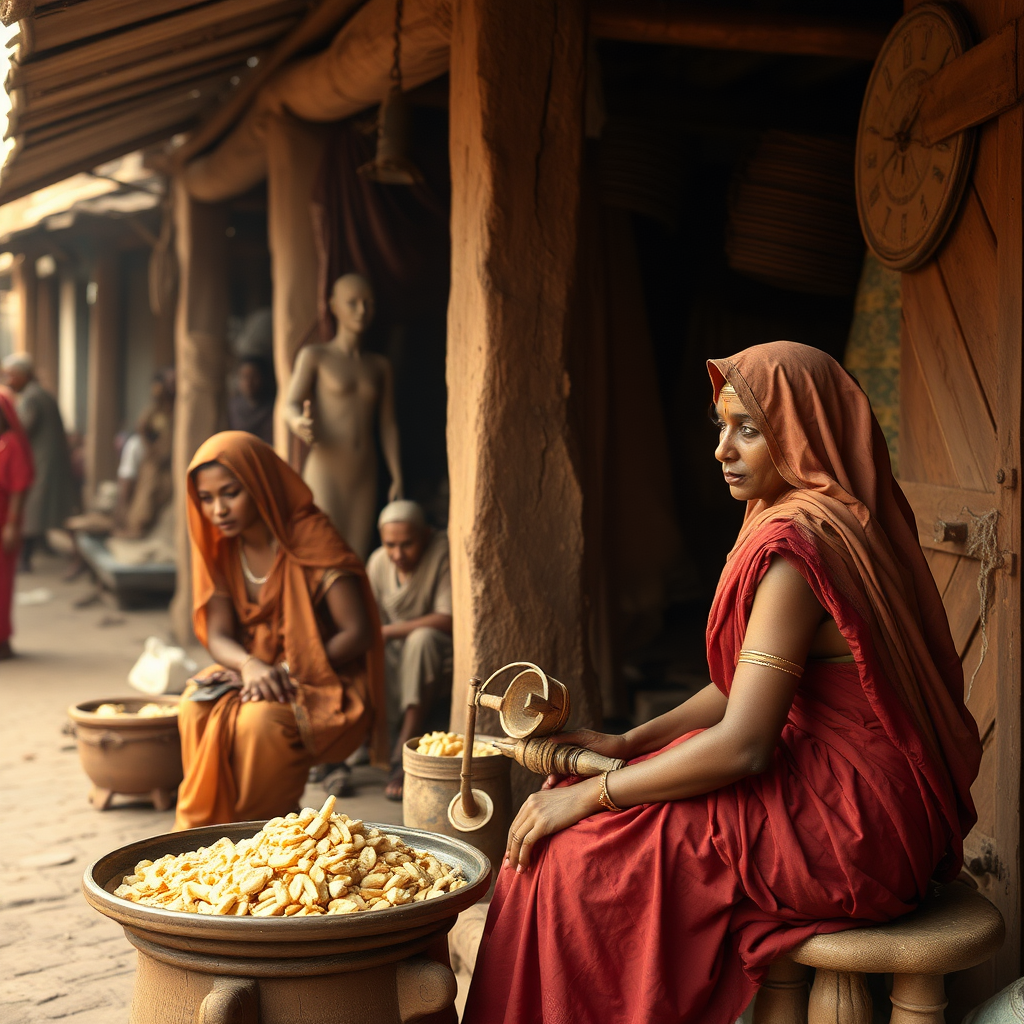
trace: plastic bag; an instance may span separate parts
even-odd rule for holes
[[[183,693],[188,680],[199,670],[197,665],[182,648],[166,644],[156,637],[146,639],[144,650],[128,674],[128,681],[131,686],[144,693],[154,695]]]

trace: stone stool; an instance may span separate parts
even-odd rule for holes
[[[864,973],[893,973],[891,1024],[943,1024],[945,1003],[944,974],[974,967],[991,957],[1002,944],[1005,928],[1001,914],[991,902],[965,883],[956,882],[936,887],[915,911],[886,924],[814,936],[796,947],[787,958],[773,964],[755,1001],[754,1024],[871,1024],[872,1005],[864,980]],[[808,1003],[806,992],[808,967],[817,969]]]

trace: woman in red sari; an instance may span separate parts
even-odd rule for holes
[[[469,1024],[588,1021],[732,1024],[748,1002],[772,961],[811,935],[897,918],[920,902],[930,878],[951,879],[960,870],[963,837],[976,819],[970,793],[982,753],[975,723],[964,706],[962,672],[939,596],[917,540],[913,514],[892,475],[884,439],[861,389],[829,355],[792,342],[775,342],[709,363],[720,440],[715,453],[733,497],[748,502],[745,522],[720,579],[706,634],[711,684],[674,711],[618,737],[586,731],[565,737],[631,763],[601,778],[566,782],[529,797],[512,825],[507,856],[493,898],[464,1019]]]
[[[21,541],[21,520],[25,495],[33,480],[33,463],[28,440],[21,426],[10,391],[0,385],[0,661],[13,657],[10,641],[12,633],[11,611],[16,563]]]

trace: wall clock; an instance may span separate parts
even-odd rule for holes
[[[855,173],[857,206],[862,230],[870,248],[885,265],[905,272],[921,265],[934,253],[953,219],[970,173],[975,141],[974,129],[965,130],[929,147],[922,143],[919,115],[922,83],[973,45],[970,30],[958,8],[947,3],[927,2],[914,7],[894,27],[884,43],[869,79],[858,126]]]

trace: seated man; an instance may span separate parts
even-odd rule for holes
[[[449,677],[452,652],[452,606],[448,540],[446,532],[429,528],[422,507],[413,501],[399,500],[386,505],[377,522],[383,545],[368,558],[367,574],[380,611],[385,651],[386,678],[389,719],[397,730],[386,797],[400,801],[403,789],[402,748],[407,741],[421,732],[444,677]]]

